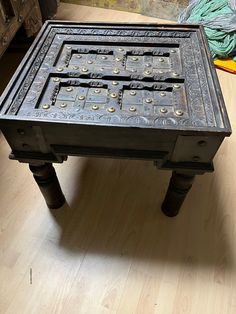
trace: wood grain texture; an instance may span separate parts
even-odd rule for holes
[[[120,160],[84,158],[71,158],[62,165],[56,165],[57,174],[68,203],[59,210],[48,210],[27,166],[7,159],[9,148],[1,134],[0,137],[0,313],[117,313],[121,314],[138,313],[176,313],[232,314],[236,312],[236,248],[235,244],[236,230],[235,162],[236,154],[236,135],[234,134],[224,142],[215,160],[215,173],[197,177],[179,215],[173,219],[165,217],[161,212],[160,208],[171,173],[166,171],[158,171],[151,162]],[[129,13],[62,4],[57,17],[69,20],[136,21],[154,21],[155,19]],[[234,132],[236,118],[235,95],[236,77],[218,70],[219,77]]]

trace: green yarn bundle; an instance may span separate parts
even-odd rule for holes
[[[226,1],[228,0],[192,0],[189,5],[187,9],[182,12],[179,18],[179,23],[193,23],[200,24],[204,25],[204,27],[209,44],[213,57],[217,57],[224,58],[233,57],[236,61],[236,0]]]

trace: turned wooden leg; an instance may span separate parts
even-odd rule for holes
[[[45,163],[47,164],[39,165],[29,165],[30,170],[33,174],[34,178],[38,185],[49,208],[54,209],[61,207],[65,202],[65,198],[62,192],[54,167],[49,163]]]
[[[163,203],[162,206],[162,210],[164,214],[170,217],[176,216],[177,215],[184,200],[189,190],[191,189],[194,178],[194,175],[180,174],[173,171],[172,176],[170,180],[169,186]]]

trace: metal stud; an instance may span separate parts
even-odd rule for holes
[[[54,78],[53,79],[54,82],[59,82],[60,80],[60,78],[56,77]]]
[[[97,105],[93,105],[92,108],[94,110],[98,110],[99,108],[99,106]]]
[[[110,107],[106,110],[111,113],[115,112],[115,108],[114,107]]]
[[[46,104],[45,104],[41,107],[44,109],[49,109],[50,107],[50,105]]]
[[[158,58],[159,62],[164,62],[164,58],[159,58],[159,60]]]
[[[138,61],[140,59],[137,57],[132,57],[132,61]]]
[[[130,95],[134,96],[135,94],[136,96],[136,91],[130,91]]]
[[[145,64],[146,67],[151,67],[152,64],[150,63]]]
[[[81,95],[77,98],[80,100],[84,100],[85,98],[85,96],[83,95]]]
[[[73,48],[70,46],[65,47],[69,50],[71,50]]]
[[[169,111],[165,108],[161,108],[160,111],[162,113],[167,113]]]
[[[152,98],[146,98],[145,101],[147,103],[151,103],[153,101]]]
[[[104,70],[103,66],[101,69],[100,67],[100,71],[103,71]]]
[[[93,61],[92,60],[88,60],[87,63],[89,64],[93,64]]]
[[[80,68],[77,66],[73,66],[73,69],[78,70]]]
[[[169,51],[172,53],[176,53],[176,50],[172,49]]]
[[[68,87],[67,86],[66,91],[69,92],[73,91],[73,87]]]
[[[76,59],[77,58],[79,59],[83,57],[80,55],[76,55]]]
[[[178,76],[180,75],[176,72],[171,73],[174,75],[172,76]]]
[[[102,90],[96,89],[95,88],[94,93],[98,94],[102,92],[100,91]]]
[[[146,75],[150,75],[152,72],[149,70],[147,70],[143,73]]]
[[[103,56],[101,57],[103,60],[107,60],[107,56]]]
[[[124,51],[124,49],[122,48],[117,49],[120,51]]]
[[[84,67],[80,70],[83,72],[88,72],[88,69],[85,67]]]
[[[63,108],[67,107],[67,103],[63,103],[59,105],[61,106],[59,107]]]
[[[175,113],[177,116],[182,116],[183,115],[183,111],[181,110],[176,110]]]
[[[165,97],[166,95],[166,93],[165,92],[161,92],[160,95],[161,97]]]
[[[121,58],[118,57],[114,59],[119,62],[120,60],[121,62]]]
[[[159,74],[163,74],[163,71],[161,70],[158,71]]]
[[[172,86],[176,89],[179,89],[180,87],[180,85],[179,84],[175,84]]]
[[[117,94],[116,93],[112,93],[109,95],[113,98],[117,98]]]
[[[120,84],[116,81],[113,81],[112,84],[113,85],[117,85]]]
[[[62,67],[58,67],[57,70],[59,72],[61,72],[65,69]]]
[[[134,112],[136,111],[136,107],[132,106],[129,108],[129,111]]]
[[[119,74],[120,72],[120,70],[118,69],[114,69],[113,72],[115,74]]]

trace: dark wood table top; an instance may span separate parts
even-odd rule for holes
[[[127,126],[136,126],[146,128],[178,129],[230,133],[230,128],[225,107],[216,75],[211,62],[203,29],[199,26],[139,24],[122,25],[118,24],[81,24],[69,22],[47,22],[43,28],[33,46],[28,53],[1,99],[1,119],[7,119],[59,121],[88,124]]]

